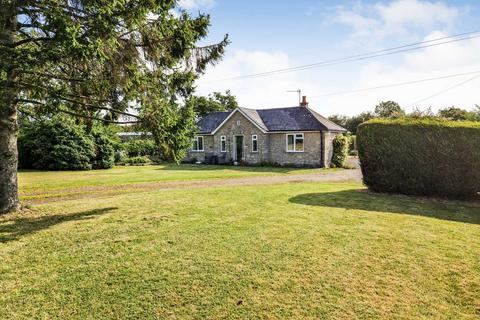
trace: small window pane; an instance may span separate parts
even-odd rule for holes
[[[287,135],[287,150],[292,151],[294,150],[294,135]]]
[[[304,140],[303,137],[297,137],[295,140],[295,151],[303,151],[303,144]]]
[[[194,139],[193,142],[192,150],[196,151],[197,149],[198,151],[198,144],[196,139]]]
[[[203,137],[198,137],[198,150],[203,150]]]
[[[257,140],[253,140],[252,143],[252,150],[253,152],[257,152],[258,150],[258,144]]]
[[[226,152],[226,138],[225,136],[221,136],[221,152]]]

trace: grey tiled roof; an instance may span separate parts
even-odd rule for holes
[[[199,128],[199,133],[206,134],[208,134],[215,130],[228,116],[231,112],[212,112],[198,121],[197,124]]]
[[[258,110],[252,109],[242,108],[238,108],[242,110],[250,119],[250,120],[254,121],[257,125],[263,129],[263,130],[268,131],[268,129],[267,127],[260,116]]]
[[[265,131],[269,132],[288,131],[335,131],[346,132],[347,130],[324,117],[307,107],[290,107],[288,108],[260,109],[255,109],[239,108],[247,117]],[[214,112],[203,118],[198,123],[200,129],[200,133],[211,133],[226,119],[231,112]]]

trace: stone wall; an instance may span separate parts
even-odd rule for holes
[[[189,162],[194,160],[202,162],[206,161],[205,160],[205,155],[208,154],[212,154],[214,151],[214,137],[211,135],[199,135],[197,136],[202,136],[204,139],[204,151],[193,151],[189,149],[187,152],[187,156],[184,160]]]
[[[330,167],[333,154],[333,146],[332,142],[336,135],[342,133],[332,132],[323,132],[323,137],[324,153],[324,166],[326,167]]]
[[[215,155],[223,159],[227,162],[233,162],[235,152],[234,139],[236,135],[243,136],[244,141],[244,151],[243,160],[252,164],[258,164],[262,162],[270,162],[282,165],[310,166],[319,167],[329,167],[333,153],[332,141],[338,133],[332,132],[291,132],[294,133],[304,133],[304,152],[286,152],[286,133],[264,133],[248,119],[244,115],[237,111],[214,135],[203,135],[204,139],[204,147],[205,151],[199,152],[189,150],[185,161],[191,161],[195,159],[202,162],[206,161],[204,156]],[[258,139],[258,152],[252,152],[252,135],[257,135]],[[226,136],[226,151],[221,153],[221,136]]]
[[[269,161],[285,165],[312,166],[322,166],[321,157],[321,132],[304,132],[304,152],[286,152],[286,133],[270,133],[270,156]],[[291,132],[294,133],[303,133],[301,132]]]
[[[243,136],[244,141],[243,160],[248,163],[257,164],[263,161],[268,161],[268,135],[264,133],[252,123],[252,122],[239,112],[237,112],[213,135],[204,135],[204,152],[199,152],[188,150],[186,161],[191,161],[195,158],[199,161],[205,161],[205,155],[215,155],[219,157],[225,157],[225,161],[232,162],[234,158],[235,149],[234,142],[234,135]],[[257,135],[258,147],[258,152],[252,152],[252,135]],[[226,152],[221,152],[221,136],[226,136]]]
[[[249,120],[239,112],[237,112],[215,133],[214,142],[214,155],[221,155],[221,136],[226,136],[226,152],[224,153],[227,161],[233,161],[234,157],[234,136],[239,135],[243,136],[244,150],[243,160],[249,163],[256,164],[268,160],[268,135],[264,133]],[[252,135],[257,135],[258,147],[258,152],[252,152]]]

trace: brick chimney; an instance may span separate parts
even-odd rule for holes
[[[304,107],[308,107],[307,97],[306,96],[302,96],[302,101],[300,102],[300,106]]]

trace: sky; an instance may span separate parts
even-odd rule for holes
[[[321,62],[473,31],[479,31],[480,1],[427,1],[421,0],[365,1],[264,0],[260,1],[240,0],[180,0],[180,6],[193,14],[200,12],[207,13],[211,16],[210,33],[204,44],[219,42],[227,33],[231,41],[221,62],[214,66],[210,66],[197,82],[197,94],[206,95],[212,92],[230,90],[236,96],[240,106],[250,108],[288,107],[298,105],[298,94],[286,91],[301,89],[302,95],[306,95],[311,107],[325,116],[336,114],[354,115],[364,111],[371,111],[381,101],[394,100],[407,110],[431,108],[434,112],[441,108],[455,106],[470,109],[480,102],[480,34],[472,34],[465,40],[373,58],[262,77],[233,79],[229,78]],[[364,91],[350,92],[356,90],[459,74],[464,75],[406,85]]]

